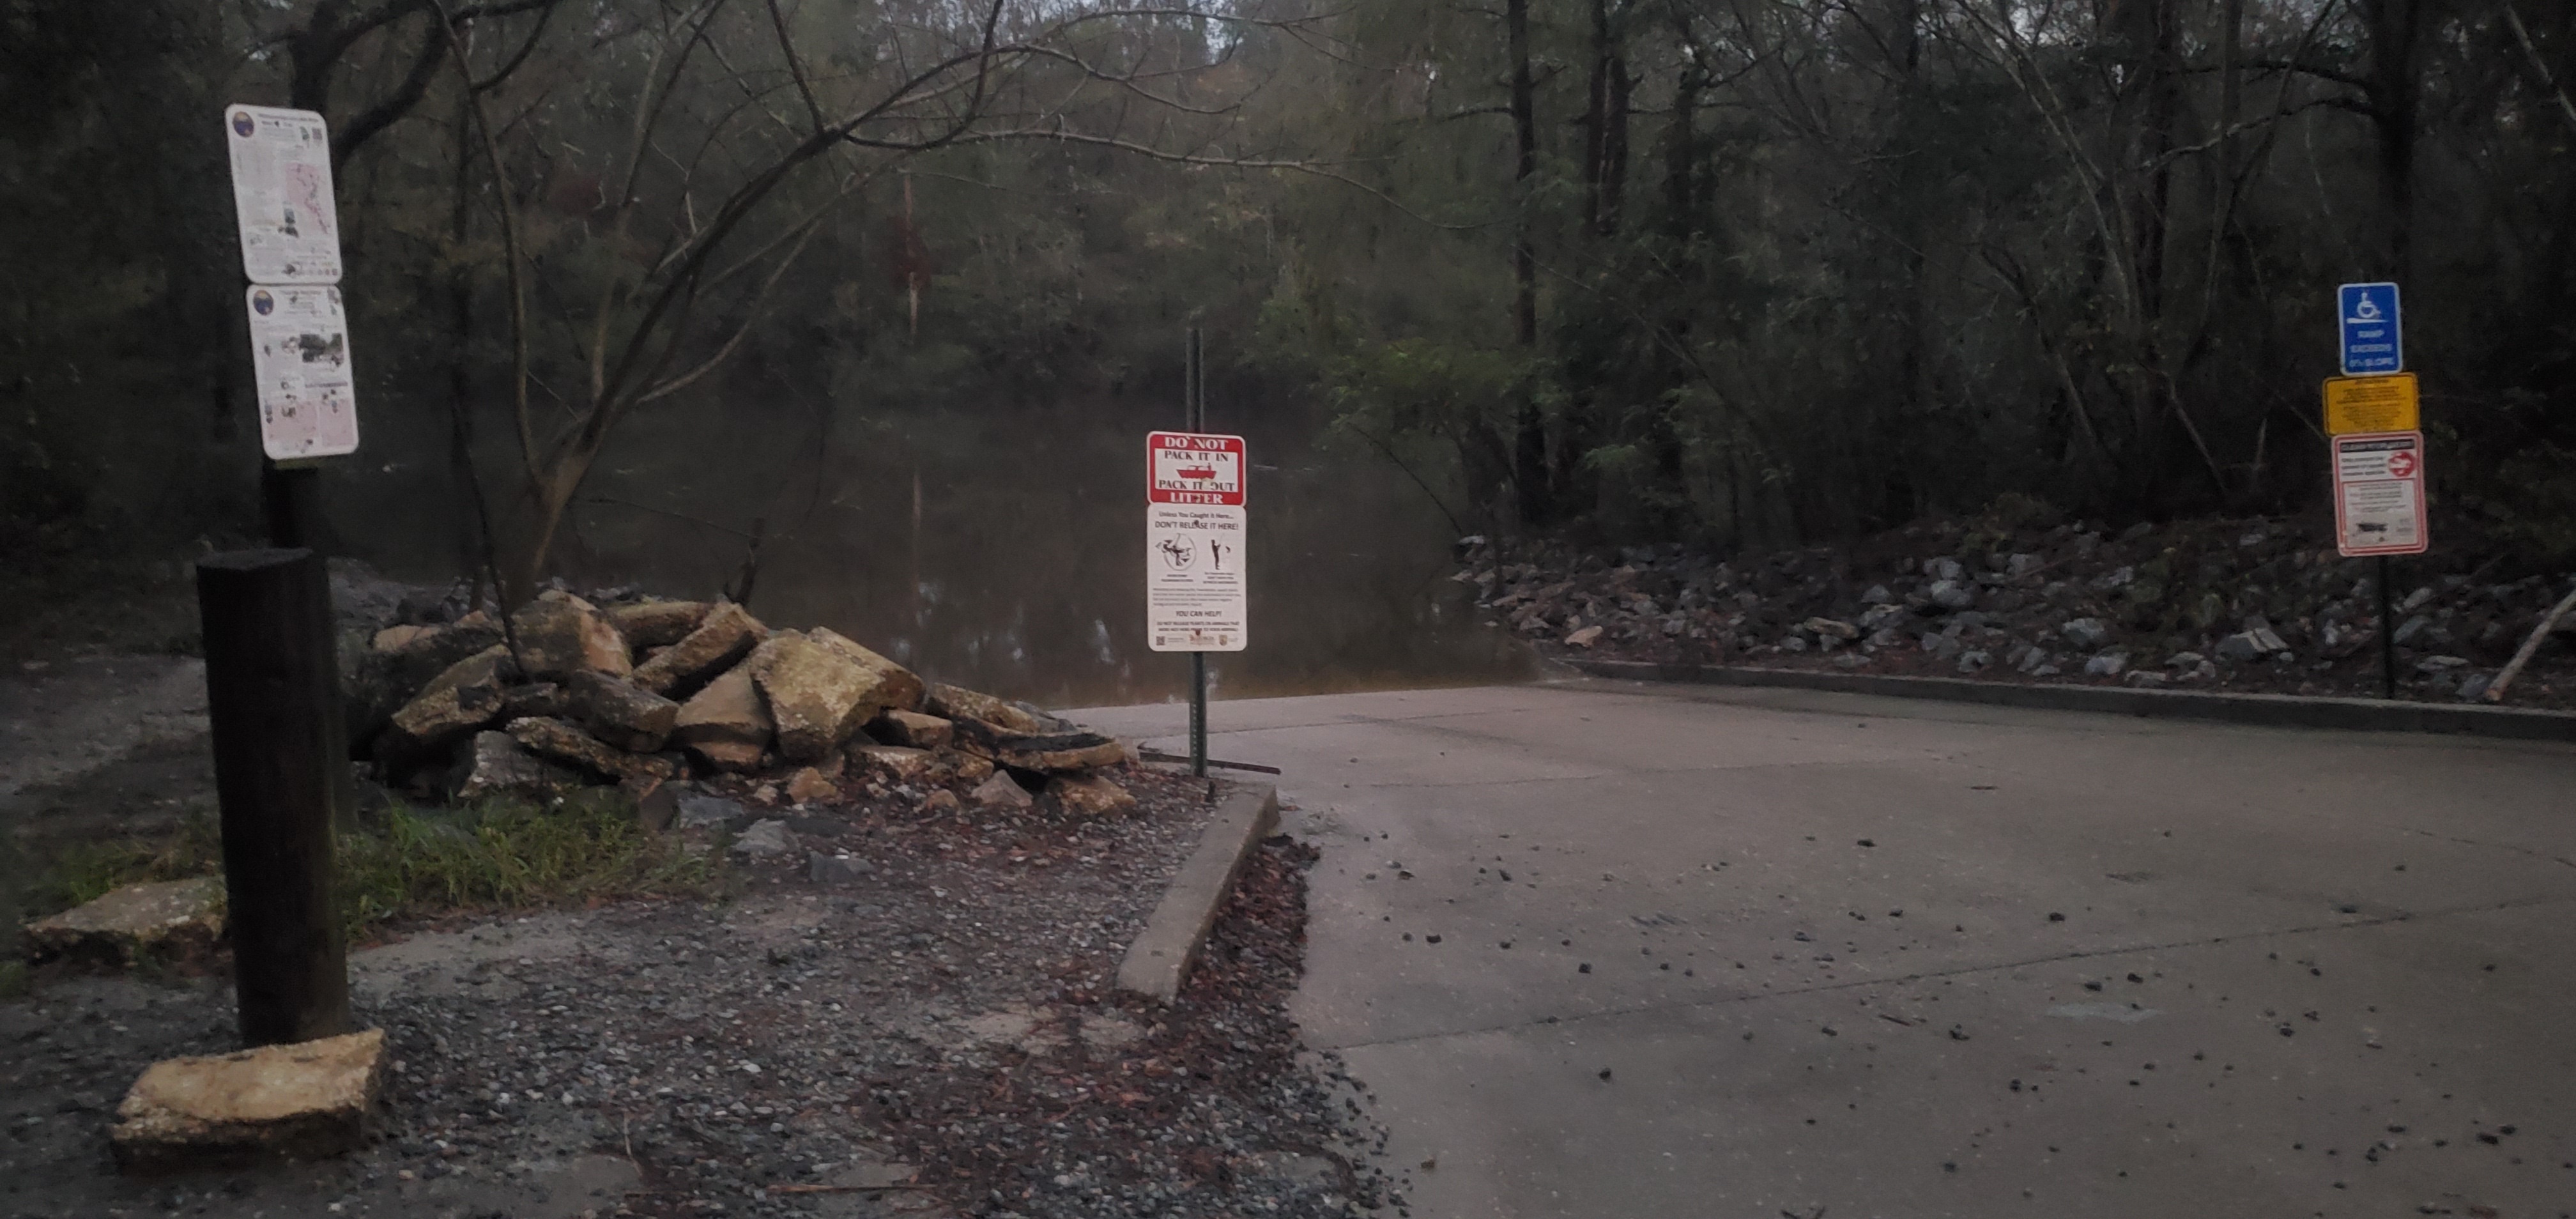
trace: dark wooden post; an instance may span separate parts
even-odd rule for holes
[[[199,561],[198,584],[241,1035],[251,1045],[299,1042],[351,1031],[344,943],[334,899],[332,835],[335,775],[345,771],[346,759],[336,756],[338,704],[327,576],[319,554],[302,548],[230,552]]]

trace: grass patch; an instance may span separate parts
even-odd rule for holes
[[[221,871],[220,831],[212,817],[198,815],[187,818],[172,834],[162,839],[122,839],[69,844],[62,848],[35,880],[26,898],[30,915],[40,917],[78,906],[128,884],[185,879]]]
[[[611,789],[577,792],[548,807],[502,799],[450,811],[427,813],[396,805],[368,830],[342,836],[339,852],[339,890],[346,928],[354,935],[381,921],[461,910],[497,910],[571,905],[623,897],[710,897],[725,892],[728,875],[712,853],[691,853],[676,837],[648,832],[637,823],[631,801]]]
[[[451,810],[421,811],[397,804],[337,840],[336,883],[345,928],[353,938],[384,920],[449,913],[552,907],[635,897],[709,897],[728,893],[731,877],[716,852],[691,853],[676,836],[652,834],[637,823],[632,802],[614,789],[592,789],[547,805],[502,799]],[[24,894],[24,918],[41,917],[82,904],[124,885],[220,873],[221,833],[212,818],[193,817],[165,839],[74,843],[55,853]],[[6,994],[7,975],[0,972],[0,994]]]

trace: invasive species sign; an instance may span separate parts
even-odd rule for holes
[[[2385,376],[2332,378],[2324,383],[2325,430],[2329,436],[2371,432],[2420,431],[2420,404],[2417,378],[2412,372]]]
[[[253,286],[246,292],[263,450],[273,460],[337,456],[353,452],[359,446],[346,315],[336,286]]]
[[[2366,376],[2398,373],[2404,369],[2399,288],[2394,282],[2343,284],[2338,292],[2341,345],[2341,371],[2347,376]]]
[[[1147,632],[1151,649],[1159,652],[1242,651],[1247,645],[1245,443],[1239,436],[1157,431],[1148,436],[1147,571]]]
[[[2348,557],[2421,554],[2429,547],[2424,493],[2424,444],[2421,432],[2411,431],[2350,434],[2333,437],[2333,472],[2339,553]]]
[[[307,111],[233,104],[224,112],[241,250],[246,277],[253,283],[275,285],[336,285],[342,270],[327,126],[321,114]]]

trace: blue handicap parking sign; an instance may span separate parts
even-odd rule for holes
[[[2400,372],[2404,368],[2399,290],[2395,282],[2345,284],[2339,288],[2338,301],[2342,372],[2348,376],[2382,375]]]

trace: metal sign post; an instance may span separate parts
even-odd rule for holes
[[[1146,510],[1147,634],[1151,650],[1191,654],[1190,749],[1193,774],[1204,776],[1207,766],[1207,651],[1243,651],[1247,642],[1246,514],[1245,481],[1249,465],[1242,437],[1201,432],[1206,416],[1203,358],[1198,331],[1189,331],[1185,363],[1185,420],[1191,431],[1149,433],[1147,440],[1148,493]]]
[[[2330,444],[2338,549],[2345,557],[2375,557],[2383,698],[2396,697],[2396,666],[2390,556],[2420,554],[2429,549],[2423,439],[2416,377],[2404,371],[2400,291],[2394,282],[2342,284],[2336,296],[2342,377],[2326,381],[2324,388],[2324,423]]]
[[[1206,654],[1202,649],[1190,652],[1191,682],[1189,721],[1189,748],[1193,776],[1204,779],[1208,771],[1207,714],[1207,675]],[[1185,431],[1202,434],[1205,430],[1205,409],[1202,336],[1199,328],[1193,327],[1187,331],[1185,362]]]

